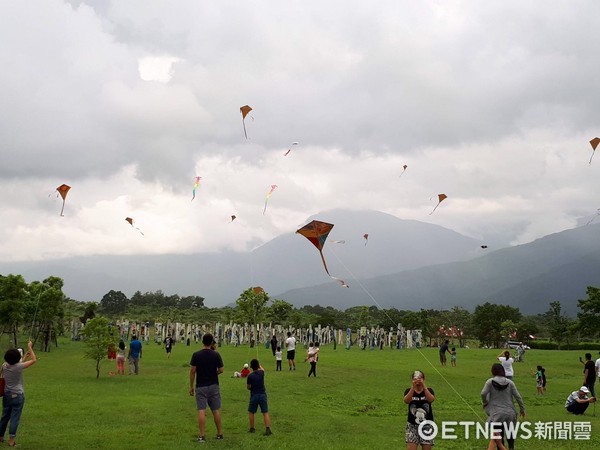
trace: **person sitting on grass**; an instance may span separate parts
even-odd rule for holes
[[[586,386],[581,386],[578,391],[574,391],[570,394],[565,403],[565,407],[568,412],[576,415],[580,415],[584,414],[590,403],[596,402],[596,398],[592,396],[589,396],[590,392]]]
[[[266,429],[264,435],[268,436],[272,434],[270,427],[270,418],[268,412],[268,407],[266,390],[264,382],[264,370],[257,359],[253,359],[250,364],[252,372],[247,378],[247,389],[250,390],[250,399],[248,408],[250,425],[249,432],[251,433],[255,433],[255,418],[254,416],[258,409],[259,405],[264,419]]]
[[[249,365],[246,363],[241,371],[235,371],[233,377],[234,378],[245,378],[250,374]]]

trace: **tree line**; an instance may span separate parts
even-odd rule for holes
[[[576,318],[567,317],[564,313],[560,301],[550,301],[546,313],[524,316],[518,308],[486,302],[476,306],[472,312],[458,306],[445,310],[424,309],[413,311],[391,308],[383,309],[376,306],[357,306],[339,310],[330,306],[310,305],[297,308],[282,299],[271,299],[265,291],[257,292],[252,287],[243,292],[233,305],[211,309],[205,305],[203,297],[198,295],[186,296],[168,295],[160,291],[142,293],[138,290],[130,299],[121,291],[111,290],[97,302],[82,302],[68,298],[62,291],[64,283],[60,277],[51,276],[42,281],[25,282],[23,275],[0,275],[0,335],[9,334],[14,345],[18,345],[19,337],[24,334],[39,343],[42,350],[49,351],[51,343],[68,330],[72,319],[79,319],[83,323],[99,314],[112,321],[123,318],[146,322],[178,322],[211,323],[217,322],[258,323],[270,322],[298,328],[318,325],[356,329],[361,327],[395,329],[399,323],[406,329],[421,329],[424,337],[431,346],[444,337],[464,343],[468,339],[476,339],[483,345],[499,347],[508,340],[530,341],[530,336],[545,337],[559,345],[573,343],[597,338],[600,331],[600,289],[592,286],[587,287],[587,298],[578,301],[579,311]]]

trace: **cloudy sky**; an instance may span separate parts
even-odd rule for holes
[[[400,217],[438,224],[497,246],[523,243],[588,222],[600,209],[600,155],[590,164],[590,138],[600,135],[599,32],[600,3],[596,1],[368,1],[176,1],[41,0],[25,2],[0,0],[0,261],[53,259],[73,255],[106,254],[183,253],[251,249],[282,233],[293,231],[314,213],[334,208],[380,210]],[[71,186],[62,218],[55,188],[64,182]],[[246,119],[248,140],[244,135],[239,107],[248,104],[254,109]],[[263,216],[265,197],[271,184],[278,185]],[[195,200],[190,202],[195,176],[202,176]],[[431,216],[439,192],[449,196]],[[131,216],[144,236],[123,221]]]

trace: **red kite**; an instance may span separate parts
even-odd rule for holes
[[[438,203],[434,208],[429,215],[433,214],[434,210],[435,211],[442,201],[446,199],[448,197],[444,194],[438,194]]]
[[[63,213],[66,199],[66,197],[71,187],[65,184],[63,184],[56,189],[59,194],[63,200],[63,203],[60,214],[61,217],[64,217]]]
[[[273,192],[278,186],[276,185],[272,185],[270,186],[270,190],[268,193],[266,197],[264,206],[263,215],[265,214],[267,208],[267,204]]]
[[[245,105],[245,106],[240,107],[240,111],[242,115],[242,120],[245,137],[247,140],[247,134],[245,126],[245,118],[250,111],[252,111],[252,109],[249,105]]]
[[[363,237],[365,240],[365,246],[367,245],[368,241],[368,239],[369,235],[365,233],[363,236]]]
[[[590,145],[591,145],[593,150],[590,159],[589,164],[591,164],[592,159],[594,155],[596,149],[600,143],[600,138],[596,137],[590,141]]]
[[[401,177],[406,170],[408,166],[406,165],[401,166],[403,167],[403,170],[399,177]]]
[[[263,288],[259,286],[252,288],[253,292],[258,295],[259,294],[264,294],[265,292]]]
[[[313,221],[297,230],[296,233],[300,234],[307,238],[318,250],[321,256],[325,271],[329,277],[340,282],[342,287],[350,287],[342,279],[334,277],[330,275],[322,252],[323,247],[326,241],[327,237],[334,225],[329,223],[313,220]]]
[[[134,219],[127,217],[125,220],[134,228],[139,231],[143,236],[144,234],[139,228],[134,226]]]

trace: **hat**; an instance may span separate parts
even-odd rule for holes
[[[588,393],[590,393],[589,389],[585,386],[583,386],[578,390],[581,391],[587,394]]]
[[[248,368],[249,367],[247,363],[245,365],[244,363],[244,368]]]

